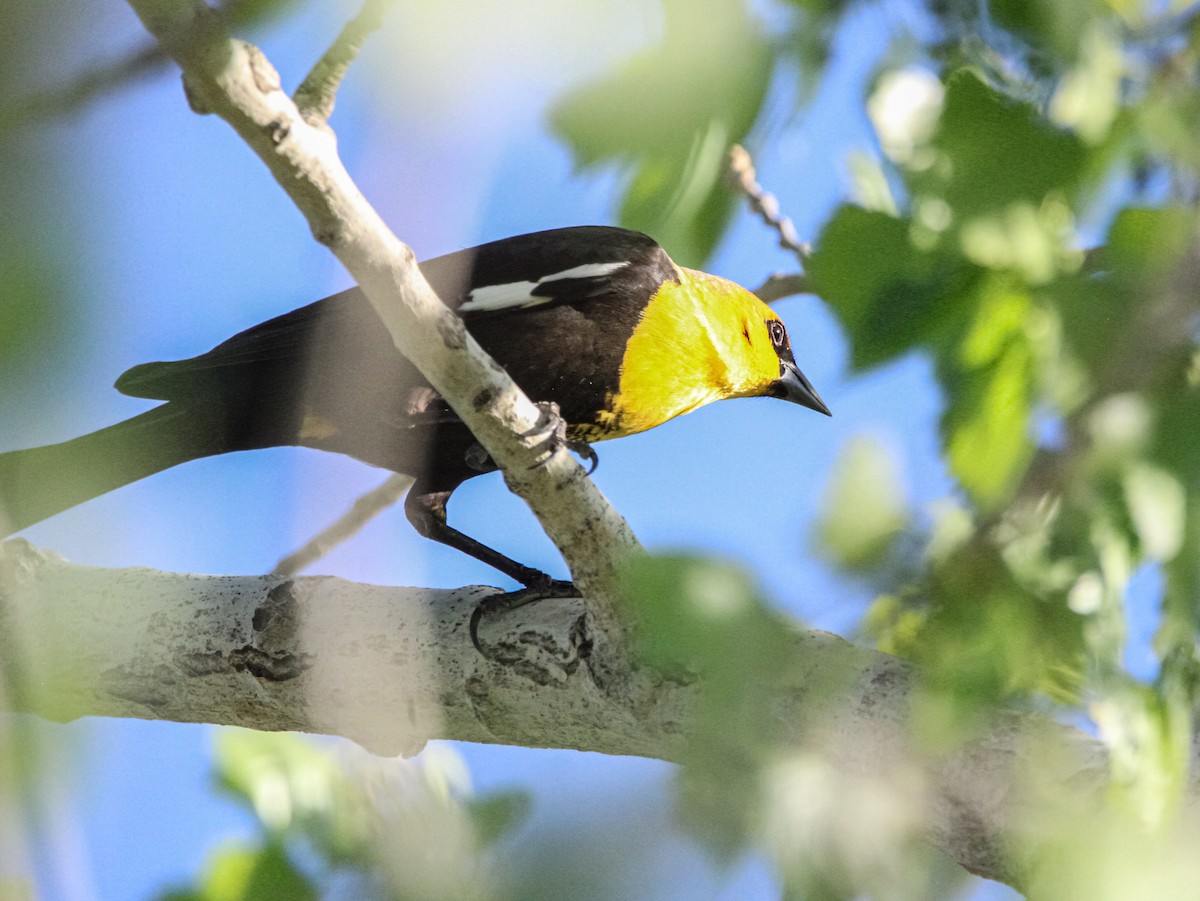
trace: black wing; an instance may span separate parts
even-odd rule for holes
[[[584,225],[511,237],[422,262],[422,271],[446,304],[460,311],[473,335],[535,400],[555,400],[570,422],[591,421],[617,383],[624,346],[649,298],[664,280],[677,278],[675,267],[663,249],[645,234],[617,228]],[[198,403],[217,401],[227,408],[279,411],[286,409],[338,419],[357,429],[368,417],[391,428],[455,419],[452,412],[394,346],[370,304],[355,287],[244,330],[196,358],[134,366],[115,383],[119,391],[134,396]],[[491,305],[475,303],[480,298],[497,298]]]

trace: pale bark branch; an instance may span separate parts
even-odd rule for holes
[[[765,303],[771,304],[784,298],[800,294],[811,293],[813,289],[807,276],[803,273],[777,273],[771,275],[752,292]]]
[[[33,712],[53,720],[106,716],[227,724],[262,730],[287,730],[342,735],[380,754],[415,753],[432,738],[680,759],[698,713],[704,678],[683,680],[643,672],[617,689],[596,679],[604,651],[592,646],[590,606],[582,599],[545,600],[483,621],[480,637],[495,659],[480,655],[467,632],[475,605],[495,589],[471,587],[451,591],[371,586],[330,577],[198,576],[134,569],[101,569],[74,565],[18,539],[0,544],[0,708]],[[925,766],[925,833],[934,844],[975,874],[1015,881],[1012,851],[1026,825],[1046,818],[1024,787],[1031,770],[1059,785],[1070,784],[1073,804],[1098,797],[1107,780],[1107,761],[1101,745],[1079,732],[1030,715],[1010,714],[999,718],[982,738]],[[913,766],[909,707],[920,684],[912,667],[894,658],[854,646],[828,633],[796,630],[790,660],[776,685],[774,733],[763,740],[822,755],[849,778],[879,779]]]
[[[812,248],[800,239],[790,218],[782,214],[778,199],[759,184],[751,155],[741,144],[735,144],[729,151],[729,172],[735,186],[746,198],[752,209],[777,235],[780,247],[794,254],[802,266],[806,265]]]
[[[189,100],[197,111],[216,113],[226,120],[257,154],[306,217],[317,239],[328,246],[354,277],[382,319],[400,351],[412,360],[464,421],[504,472],[507,484],[529,504],[568,563],[573,578],[591,598],[611,598],[620,562],[640,547],[623,519],[610,507],[564,447],[546,456],[545,429],[537,408],[519,390],[508,375],[488,357],[422,277],[410,248],[397,240],[353,183],[337,156],[334,135],[325,125],[309,123],[281,87],[277,73],[257,48],[229,38],[219,17],[203,4],[173,0],[129,0],[144,24],[183,69]],[[619,631],[615,614],[606,602],[598,610],[605,636]]]

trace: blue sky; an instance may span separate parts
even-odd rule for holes
[[[349,282],[261,166],[221,121],[189,113],[173,71],[30,134],[58,155],[77,235],[74,291],[83,298],[70,329],[73,363],[4,397],[5,449],[61,440],[114,422],[148,407],[111,389],[114,378],[134,363],[195,355],[246,326],[347,286]],[[479,37],[446,47],[427,41],[429,22],[390,29],[351,73],[333,121],[346,165],[396,232],[424,258],[509,234],[562,225],[612,222],[616,175],[575,172],[569,153],[540,124],[545,103],[643,41],[656,23],[633,16],[621,30],[591,7],[591,16],[546,13],[541,33],[606,26],[599,41],[539,40],[532,23],[485,21]],[[937,397],[927,363],[915,358],[848,380],[845,345],[829,312],[812,296],[780,303],[801,366],[835,413],[832,420],[769,399],[718,404],[644,435],[601,446],[597,482],[649,549],[703,549],[751,568],[773,602],[814,626],[845,632],[871,598],[865,587],[846,582],[814,558],[810,536],[825,482],[839,449],[854,435],[872,435],[889,447],[916,507],[952,490],[936,454]],[[210,846],[249,830],[243,814],[208,791],[210,727],[91,719],[68,727],[28,722],[34,732],[75,759],[54,785],[43,828],[34,831],[43,898],[140,898],[195,873]],[[96,500],[28,531],[25,536],[80,563],[214,573],[261,573],[387,475],[361,464],[309,451],[280,449],[189,464]],[[847,152],[874,148],[860,101],[862,86],[893,22],[877,10],[860,13],[840,36],[835,62],[815,102],[758,161],[761,176],[808,239],[848,191]],[[657,832],[668,831],[670,767],[656,762],[587,754],[461,745],[478,790],[521,786],[534,792],[536,824],[619,815]],[[440,586],[496,581],[490,568],[416,537],[397,508],[310,570],[369,582]],[[450,512],[454,525],[530,564],[564,575],[561,562],[525,508],[493,476],[474,480],[457,492]],[[750,864],[717,874],[682,837],[667,839],[648,897],[770,899],[778,893],[764,868]],[[792,264],[758,220],[742,213],[709,269],[748,285]],[[259,37],[263,47],[293,87],[340,21],[311,11]],[[144,38],[127,6],[88,4],[96,25],[77,37],[79,61],[115,57]],[[473,58],[487,77],[469,77],[451,62]],[[1010,897],[999,888],[978,897]]]

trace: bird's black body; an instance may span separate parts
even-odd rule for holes
[[[115,383],[123,393],[201,409],[221,436],[216,453],[291,444],[311,446],[348,454],[371,464],[415,476],[431,489],[448,490],[475,473],[454,450],[474,440],[409,360],[400,355],[367,299],[354,288],[251,327],[194,359],[135,366]],[[562,245],[537,232],[420,263],[422,272],[440,297],[453,309],[463,308],[472,286],[516,284],[597,262],[597,250],[619,261],[638,258],[644,265],[623,268],[635,278],[568,279],[555,281],[547,302],[519,311],[464,310],[462,316],[474,338],[536,400],[557,403],[568,424],[591,423],[617,381],[625,344],[648,298],[663,279],[675,277],[672,262],[654,241],[635,232],[598,227],[571,232],[593,231],[603,238],[569,245],[590,251],[585,261],[564,257]]]
[[[137,365],[115,383],[123,393],[167,402],[128,421],[63,444],[0,455],[0,526],[4,535],[109,490],[187,460],[224,453],[284,445],[300,445],[341,453],[415,478],[406,510],[421,533],[458,547],[528,584],[545,577],[450,529],[445,523],[445,500],[461,482],[495,467],[473,447],[475,439],[418,371],[396,348],[360,290],[351,289],[254,326],[193,359]],[[599,424],[620,381],[627,345],[648,303],[665,283],[679,281],[680,271],[652,238],[620,228],[582,227],[517,236],[420,263],[422,272],[445,303],[459,312],[472,335],[534,401],[556,403],[569,428],[595,436],[613,423]]]

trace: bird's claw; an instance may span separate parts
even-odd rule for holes
[[[516,591],[490,595],[479,602],[473,611],[469,623],[469,635],[474,646],[481,655],[493,660],[495,656],[484,647],[478,634],[479,624],[485,616],[490,616],[514,610],[537,601],[552,598],[578,597],[582,595],[572,582],[552,579],[542,573],[543,579]]]
[[[553,402],[538,402],[534,405],[539,409],[539,419],[533,428],[522,437],[538,437],[537,446],[541,451],[538,459],[530,468],[544,465],[553,453],[561,446],[578,455],[588,466],[588,476],[594,472],[598,464],[598,456],[594,450],[587,442],[574,440],[568,437],[566,421],[562,417],[558,404]]]
[[[464,454],[464,461],[468,467],[477,472],[489,472],[494,470],[495,466],[490,456],[484,447],[478,442],[473,442],[466,450]]]
[[[572,441],[568,440],[566,445],[568,449],[578,455],[587,465],[587,476],[593,474],[597,468],[599,459],[597,453],[587,442],[581,441]]]
[[[533,437],[537,440],[536,447],[540,452],[537,460],[529,467],[533,469],[545,464],[556,450],[561,446],[578,455],[587,466],[587,475],[591,475],[598,467],[598,455],[588,442],[574,440],[568,437],[566,423],[561,416],[558,405],[553,402],[538,402],[539,416],[538,423],[521,437]],[[492,472],[496,466],[485,448],[479,442],[473,442],[464,452],[464,461],[469,468],[477,472]]]

